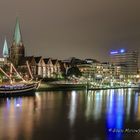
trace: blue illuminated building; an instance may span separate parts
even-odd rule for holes
[[[114,50],[109,53],[112,55],[123,53],[126,53],[126,50],[125,49],[121,49],[119,50]]]
[[[138,52],[136,51],[127,51],[124,49],[120,49],[118,50],[114,50],[110,52],[110,63],[114,65],[121,66],[121,73],[124,75],[136,75],[138,72]]]

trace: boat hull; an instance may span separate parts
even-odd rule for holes
[[[34,95],[36,90],[38,86],[38,83],[33,83],[31,84],[26,84],[22,86],[1,86],[0,89],[0,97],[5,97],[18,96],[22,96],[27,95],[25,96],[29,95],[28,96]]]
[[[16,93],[2,93],[0,94],[0,98],[7,97],[12,97],[25,96],[34,96],[35,94],[35,90],[26,92]]]

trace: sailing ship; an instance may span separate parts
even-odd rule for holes
[[[10,72],[8,75],[0,66],[0,70],[9,80],[9,82],[8,83],[4,83],[0,84],[0,97],[14,96],[29,95],[33,95],[35,92],[38,87],[39,89],[40,81],[33,81],[33,78],[32,73],[29,66],[28,61],[25,63],[27,63],[27,67],[29,71],[29,76],[30,74],[31,78],[30,80],[25,80],[18,72],[12,63],[10,63]],[[17,82],[16,82],[12,77],[13,69],[20,80],[21,78],[21,81]]]

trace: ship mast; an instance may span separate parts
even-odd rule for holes
[[[19,78],[23,80],[22,81],[26,82],[24,81],[26,81],[17,71],[13,64],[11,62],[11,70],[13,68]]]
[[[26,81],[18,72],[12,63],[10,63],[10,74],[9,75],[5,72],[4,71],[0,66],[0,70],[8,79],[9,77],[9,79],[12,84],[12,76],[13,70],[14,70],[19,78],[23,80],[22,81],[26,82],[24,81]],[[26,61],[27,66],[29,73],[31,77],[31,81],[30,79],[31,82],[33,80],[33,76],[30,68],[29,65],[28,61]]]
[[[29,73],[31,77],[31,80],[29,81],[32,81],[33,77],[29,64],[29,62],[27,60],[26,62]]]
[[[0,66],[0,71],[8,78],[11,80],[11,78],[8,74],[7,75],[1,67]]]

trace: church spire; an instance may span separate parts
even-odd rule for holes
[[[9,58],[9,51],[7,43],[6,38],[5,39],[3,49],[3,57],[7,58],[8,56]]]
[[[22,38],[20,28],[19,20],[17,17],[16,22],[14,33],[12,46],[10,48],[10,60],[14,65],[14,66],[18,67],[16,66],[20,65],[21,61],[25,56],[25,51],[24,44],[22,42]]]
[[[17,17],[16,22],[14,34],[14,41],[16,45],[20,45],[19,44],[21,41],[21,33],[20,28],[19,19]]]

